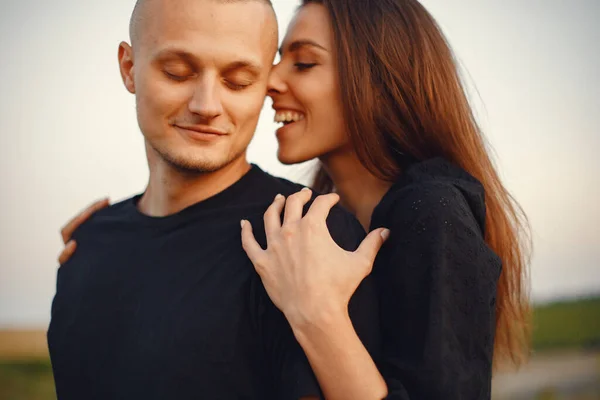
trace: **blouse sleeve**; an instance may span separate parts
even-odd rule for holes
[[[383,342],[383,354],[380,366],[389,388],[388,400],[413,399],[489,399],[491,395],[491,384],[495,315],[496,286],[502,263],[484,242],[482,221],[478,223],[465,198],[457,188],[449,184],[407,187],[395,194],[387,223],[391,234],[380,254],[374,271],[380,293]]]

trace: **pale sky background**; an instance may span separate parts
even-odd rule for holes
[[[142,191],[148,178],[142,139],[135,120],[134,99],[122,86],[117,65],[117,45],[127,37],[127,27],[134,0],[0,0],[0,182],[2,189],[0,208],[0,327],[46,327],[55,284],[57,264],[55,260],[62,247],[58,230],[69,218],[91,201],[108,194],[114,202]],[[532,267],[532,292],[536,302],[600,292],[600,162],[595,158],[600,150],[600,24],[600,2],[596,0],[422,0],[439,22],[477,90],[471,90],[480,121],[493,147],[503,179],[529,215],[534,233],[535,252]],[[304,182],[310,175],[310,165],[283,167],[277,160],[272,111],[268,100],[248,157],[273,174]],[[273,0],[283,34],[298,1]]]

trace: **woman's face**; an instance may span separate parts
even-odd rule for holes
[[[276,112],[275,121],[284,124],[276,133],[279,145],[278,158],[284,164],[300,163],[318,157],[323,157],[343,148],[349,143],[345,128],[340,95],[339,81],[334,50],[333,33],[328,12],[321,4],[307,4],[300,9],[289,26],[280,50],[281,60],[273,69],[269,78],[268,95],[273,99],[273,107]]]

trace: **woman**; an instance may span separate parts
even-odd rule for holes
[[[321,164],[313,186],[318,191],[336,193],[318,197],[304,218],[300,209],[311,199],[307,189],[286,199],[278,197],[264,215],[269,247],[265,251],[255,242],[249,222],[242,220],[242,242],[273,301],[285,315],[309,359],[327,398],[452,399],[490,399],[493,361],[518,363],[527,351],[529,313],[526,286],[527,251],[523,213],[501,183],[491,161],[469,105],[451,51],[433,17],[415,0],[305,0],[290,26],[280,51],[282,60],[272,70],[269,86],[277,121],[285,123],[277,132],[279,159],[285,163],[296,163],[319,157]],[[359,283],[372,270],[379,287],[384,351],[381,359],[372,361],[353,330],[347,314],[348,301]],[[357,217],[367,232],[383,226],[390,230],[374,264],[334,245],[324,222],[328,211],[338,200]],[[67,226],[62,235],[66,243],[73,229],[92,212],[94,206]],[[74,242],[68,242],[61,262],[74,251]],[[280,214],[285,209],[286,218],[282,224]]]

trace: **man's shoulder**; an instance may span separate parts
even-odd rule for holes
[[[338,245],[348,251],[352,251],[356,250],[365,236],[365,232],[363,228],[356,218],[352,214],[342,207],[336,204],[331,210],[327,219],[327,226],[332,237]]]
[[[341,206],[337,205],[331,209],[327,219],[327,225],[332,238],[344,249],[352,251],[356,249],[364,237],[365,233],[362,227],[355,217]],[[307,187],[283,178],[277,177],[262,171],[263,176],[261,180],[264,185],[261,189],[261,196],[264,196],[265,201],[260,217],[278,194],[288,197]],[[258,236],[262,236],[263,227],[262,218],[257,218],[252,221],[256,231],[260,232]],[[304,209],[303,213],[306,213],[314,201],[320,194],[313,191],[313,195],[311,199]]]
[[[281,194],[285,196],[288,196],[298,191],[302,190],[305,186],[301,184],[293,182],[287,179],[281,177],[275,176],[257,167],[258,173],[260,177],[258,181],[261,186],[262,192],[265,196],[273,194],[273,198],[277,194]]]
[[[120,201],[95,212],[77,228],[73,235],[76,240],[81,235],[90,235],[99,230],[103,230],[103,228],[110,227],[116,223],[130,220],[132,216],[132,212],[135,211],[135,199],[140,197],[140,194]]]

